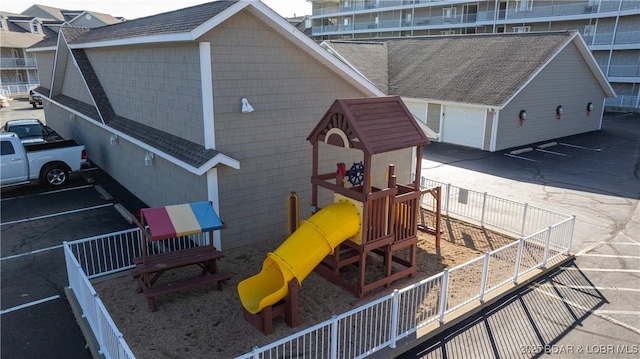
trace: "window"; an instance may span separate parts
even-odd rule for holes
[[[350,18],[343,18],[343,24],[345,28],[349,26],[350,22]]]
[[[350,7],[349,2],[350,1],[346,0],[343,2],[343,6],[344,8],[348,8]]]
[[[530,32],[531,28],[531,26],[519,26],[517,27],[513,27],[512,30],[515,33],[523,33]]]
[[[39,33],[38,23],[36,21],[32,21],[31,24],[31,32],[34,33]]]
[[[451,19],[451,18],[456,16],[457,10],[457,8],[453,7],[449,7],[451,8],[446,8],[442,9],[443,11],[443,19]]]
[[[4,18],[0,17],[0,30],[3,30],[4,28]]]
[[[533,5],[533,0],[516,0],[516,12],[532,11]]]
[[[15,154],[15,150],[13,146],[10,141],[1,141],[0,147],[0,155],[6,155]]]
[[[405,17],[405,21],[409,23],[410,23],[412,19],[412,15],[411,13],[407,13]]]

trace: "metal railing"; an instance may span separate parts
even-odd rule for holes
[[[572,3],[566,2],[559,2],[552,5],[539,5],[535,3],[522,3],[527,7],[517,8],[515,1],[511,5],[509,9],[497,11],[499,14],[498,19],[510,18],[532,18],[556,16],[567,16],[583,14],[606,13],[617,13],[619,9],[623,11],[635,10],[640,8],[640,4],[636,1],[628,0],[613,1],[609,0],[607,1],[602,1],[598,4],[590,4],[586,2],[576,2]],[[440,10],[444,7],[449,8],[451,4],[442,3],[447,0],[398,0],[370,2],[364,2],[355,0],[350,2],[348,7],[343,3],[338,6],[333,5],[314,8],[312,13],[315,17],[328,16],[338,14],[380,12],[392,10],[409,10],[414,9],[418,11],[421,9],[438,8],[435,10]],[[495,16],[496,11],[478,11],[479,19],[493,20]]]
[[[636,109],[640,108],[640,96],[633,96],[621,95],[619,96],[605,99],[605,106],[617,107],[628,108],[636,108]]]
[[[30,89],[38,87],[40,83],[26,83],[24,84],[20,84],[0,85],[0,92],[5,96],[10,97],[18,95],[27,95]]]
[[[92,260],[90,261],[85,260],[83,266],[76,255],[82,253],[79,249],[74,254],[73,249],[84,243],[91,243],[95,241],[99,243],[105,243],[123,236],[128,237],[135,234],[138,229],[124,231],[105,236],[94,237],[78,241],[63,243],[69,286],[73,292],[82,310],[82,317],[86,319],[94,335],[99,346],[98,353],[103,355],[107,358],[119,358],[126,359],[135,357],[125,340],[122,333],[118,329],[91,283],[85,271],[89,263],[94,261],[103,262],[95,255],[83,256]],[[104,274],[111,272],[118,266],[112,265],[112,271],[106,270]]]
[[[333,18],[336,23],[332,25],[324,25],[312,26],[312,35],[320,35],[325,33],[371,29],[385,30],[402,27],[410,27],[435,26],[447,24],[488,24],[508,22],[512,20],[523,21],[575,16],[587,18],[595,14],[610,13],[612,17],[617,15],[619,11],[634,11],[640,9],[640,1],[603,1],[598,4],[590,5],[584,2],[568,3],[559,2],[552,5],[546,5],[542,6],[535,3],[529,8],[517,9],[513,1],[511,8],[504,10],[491,10],[474,13],[463,14],[458,5],[457,13],[445,18],[442,13],[442,8],[449,8],[451,4],[441,4],[442,0],[434,1],[425,0],[421,1],[382,1],[374,3],[351,2],[349,7],[342,6],[318,7],[312,11],[315,18]],[[376,24],[371,21],[360,22],[358,17],[388,12],[396,10],[406,10],[415,15],[412,22],[402,18],[403,12],[397,11],[397,17],[393,19],[382,19]],[[615,44],[625,44],[636,43],[637,31],[630,31],[617,34]],[[605,35],[601,38],[597,35],[595,45],[612,44],[613,34]],[[354,20],[356,24],[347,26],[339,25],[344,17]]]
[[[448,214],[511,232],[520,239],[494,251],[416,283],[311,327],[240,356],[238,358],[308,357],[319,358],[362,358],[387,347],[395,348],[397,341],[414,333],[419,329],[435,321],[444,323],[448,314],[476,301],[482,302],[487,294],[512,283],[517,283],[521,276],[538,268],[544,268],[552,261],[569,253],[576,216],[569,216],[501,198],[422,178],[422,188],[443,187],[442,209]],[[100,353],[107,358],[134,358],[133,354],[88,279],[133,268],[133,258],[140,255],[140,230],[132,229],[111,234],[63,243],[70,285],[100,346]],[[161,242],[152,248],[148,248],[150,254],[207,244],[207,236],[202,234]],[[424,195],[421,204],[429,207],[431,197]]]
[[[482,302],[487,294],[511,283],[515,284],[519,283],[519,278],[527,273],[544,266],[558,256],[568,253],[568,249],[561,247],[562,243],[571,243],[564,238],[560,243],[553,242],[552,231],[572,233],[575,218],[569,218],[564,221],[528,237],[519,240],[468,262],[404,288],[319,324],[260,348],[254,347],[252,351],[236,358],[239,359],[262,359],[279,357],[348,358],[363,358],[386,347],[395,348],[398,341],[414,333],[421,328],[435,321],[446,322],[446,315],[451,313],[477,300]]]
[[[34,57],[30,58],[12,57],[0,57],[0,66],[4,69],[9,69],[18,68],[22,69],[29,68],[36,68],[37,66],[36,60]]]

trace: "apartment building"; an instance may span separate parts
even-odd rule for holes
[[[460,34],[575,30],[580,32],[596,61],[618,96],[607,100],[607,108],[640,109],[640,0],[582,0],[552,1],[530,0],[492,0],[476,1],[440,0],[311,0],[313,9],[312,36],[314,40],[392,38],[411,36],[449,35]]]
[[[106,14],[88,11],[65,10],[41,5],[34,5],[19,14],[0,11],[0,93],[6,96],[12,96],[24,94],[30,89],[38,86],[39,82],[38,68],[34,54],[27,51],[29,47],[37,43],[46,37],[56,38],[60,28],[63,24],[81,27],[98,27],[119,22],[123,20]]]

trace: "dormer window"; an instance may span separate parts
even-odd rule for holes
[[[36,21],[32,21],[31,24],[31,32],[34,33],[39,33],[38,23]]]

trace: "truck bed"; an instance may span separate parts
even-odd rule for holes
[[[64,140],[62,141],[48,142],[44,143],[30,144],[25,144],[25,150],[28,152],[32,152],[51,149],[63,148],[67,147],[80,146],[75,140]]]

